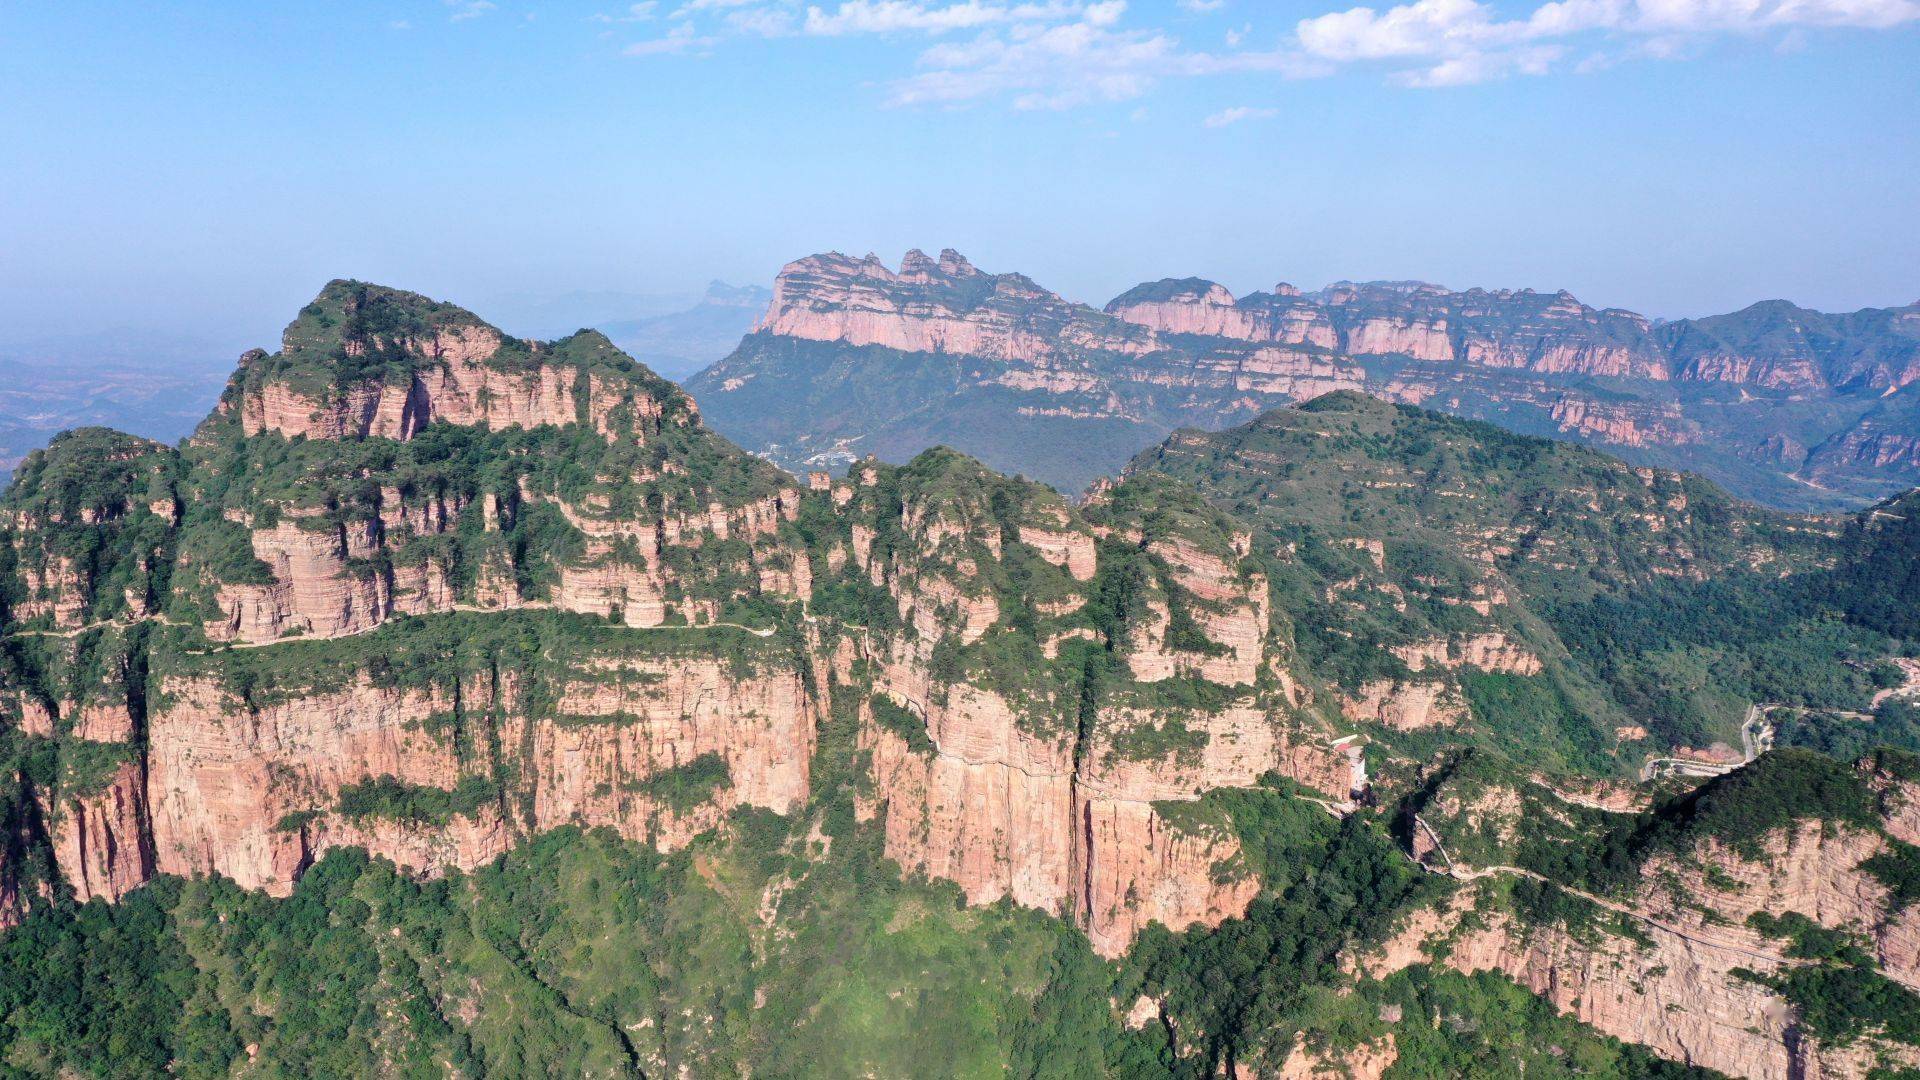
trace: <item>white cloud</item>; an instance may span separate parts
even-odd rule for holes
[[[602,23],[629,23],[651,21],[654,17],[658,5],[656,0],[644,0],[644,2],[630,4],[624,12],[619,15],[600,13],[589,16],[590,21]]]
[[[1295,32],[1302,46],[1311,54],[1333,61],[1347,61],[1437,55],[1490,42],[1497,36],[1507,36],[1493,25],[1489,8],[1475,0],[1419,0],[1380,13],[1369,7],[1359,7],[1300,21]]]
[[[888,102],[895,105],[960,104],[1005,96],[1019,109],[1056,109],[1097,102],[1117,102],[1139,97],[1161,76],[1172,73],[1179,61],[1175,41],[1161,34],[1142,31],[1117,31],[1091,18],[1051,26],[1018,28],[1008,33],[987,32],[969,41],[937,44],[921,53],[920,64],[926,71],[893,84]]]
[[[671,17],[676,19],[685,18],[702,11],[722,11],[745,7],[759,3],[762,0],[687,0],[672,13]]]
[[[1102,0],[1090,3],[1079,0],[1047,0],[1043,2],[1006,3],[980,0],[929,4],[918,0],[844,0],[831,12],[817,5],[808,5],[805,22],[806,33],[818,36],[838,36],[863,33],[921,32],[934,34],[1006,24],[1035,24],[1074,19],[1098,26],[1112,26],[1126,10],[1125,0]]]
[[[884,49],[917,37],[937,40],[912,46],[915,71],[883,84],[888,105],[958,107],[996,101],[1019,109],[1054,109],[1138,99],[1164,80],[1257,74],[1289,79],[1325,77],[1349,69],[1376,70],[1392,84],[1420,88],[1452,87],[1561,71],[1592,74],[1632,59],[1680,59],[1703,52],[1718,36],[1771,34],[1777,48],[1801,48],[1808,30],[1821,27],[1888,28],[1920,21],[1920,0],[1535,0],[1532,9],[1495,8],[1491,0],[1411,0],[1378,6],[1353,6],[1298,20],[1285,36],[1259,22],[1271,9],[1254,7],[1255,21],[1224,29],[1219,52],[1189,50],[1166,26],[1134,13],[1125,0],[680,0],[667,17],[671,32],[627,47],[629,56],[664,55],[706,50],[736,38],[877,38]],[[593,16],[602,23],[656,19],[665,0],[629,4],[624,14]],[[460,20],[494,9],[493,0],[444,0]],[[1175,0],[1186,13],[1219,12],[1227,0]],[[1256,33],[1273,46],[1247,48]],[[1253,119],[1251,112],[1221,122]]]
[[[451,21],[462,21],[476,18],[496,9],[497,5],[489,0],[444,0],[447,6],[455,9],[450,16]]]
[[[1744,31],[1775,27],[1814,26],[1885,29],[1920,20],[1920,3],[1915,0],[1637,0],[1638,23],[1644,28],[1678,30],[1721,30]]]
[[[1569,50],[1551,42],[1597,32],[1630,40],[1633,55],[1671,59],[1693,54],[1709,35],[1814,27],[1888,28],[1920,20],[1920,0],[1551,0],[1520,19],[1503,19],[1479,0],[1416,0],[1381,11],[1363,6],[1299,21],[1294,34],[1301,48],[1309,54],[1337,64],[1385,60],[1425,62],[1423,66],[1400,69],[1393,78],[1402,85],[1425,87],[1464,85],[1517,75],[1539,75],[1554,70]],[[1612,62],[1609,58],[1588,56],[1575,71],[1599,70]]]
[[[796,18],[793,12],[776,7],[766,7],[730,12],[726,18],[728,27],[737,32],[767,38],[784,37],[796,32]]]
[[[693,49],[705,49],[718,43],[718,37],[698,35],[692,23],[682,23],[674,27],[661,37],[630,44],[622,50],[624,55],[637,57],[680,54]]]
[[[1441,62],[1426,69],[1404,72],[1395,76],[1395,82],[1409,87],[1434,88],[1471,85],[1508,77],[1515,74],[1530,75],[1544,75],[1562,54],[1562,50],[1552,46],[1540,46],[1526,49],[1467,53]]]
[[[1279,110],[1275,108],[1238,106],[1226,109],[1208,116],[1203,121],[1204,127],[1216,129],[1225,127],[1248,120],[1265,119],[1279,115]]]

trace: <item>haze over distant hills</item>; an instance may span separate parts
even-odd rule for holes
[[[773,294],[762,286],[734,286],[714,280],[697,303],[685,309],[652,316],[602,322],[594,325],[625,351],[667,378],[681,381],[730,354],[765,311]]]
[[[139,330],[111,330],[87,334],[0,345],[0,478],[14,468],[25,455],[61,431],[80,426],[107,425],[161,441],[173,441],[190,432],[217,394],[230,365],[233,348],[205,341],[180,339]]]
[[[895,461],[942,442],[1068,490],[1078,489],[1177,427],[1224,428],[1280,404],[1346,388],[1493,422],[1512,430],[1590,442],[1636,461],[1703,472],[1740,494],[1788,508],[1856,506],[1920,480],[1920,305],[1828,315],[1775,299],[1726,315],[1659,323],[1627,310],[1592,308],[1565,292],[1447,288],[1422,282],[1340,282],[1310,294],[1284,284],[1239,298],[1204,278],[1163,279],[1129,289],[1100,310],[1062,298],[1018,273],[986,274],[949,249],[936,260],[915,250],[894,271],[874,256],[817,255],[788,264],[776,281],[773,306],[735,353],[688,382],[717,429],[793,468],[828,465],[870,453]]]

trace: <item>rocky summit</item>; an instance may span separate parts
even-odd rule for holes
[[[1064,300],[1019,274],[984,274],[952,250],[935,260],[912,250],[895,272],[873,256],[817,255],[789,264],[778,277],[771,309],[734,353],[688,383],[722,432],[790,467],[837,466],[867,453],[900,461],[933,444],[955,445],[991,464],[1076,491],[1180,426],[1221,429],[1283,404],[1344,388],[1490,422],[1524,433],[1581,440],[1644,464],[1702,472],[1743,496],[1793,509],[1853,508],[1920,482],[1920,427],[1914,423],[1920,373],[1920,305],[1828,315],[1776,300],[1711,318],[1658,322],[1625,310],[1592,308],[1565,292],[1453,290],[1421,282],[1341,282],[1309,294],[1285,283],[1241,298],[1203,278],[1166,279],[1131,288],[1099,310]]]
[[[788,266],[759,328],[692,387],[724,425],[781,462],[841,459],[796,478],[713,432],[692,398],[589,330],[554,342],[517,340],[460,308],[365,282],[333,281],[289,324],[278,350],[244,355],[212,415],[177,448],[92,427],[28,456],[0,506],[0,1063],[19,1075],[374,1075],[1255,1077],[1513,1075],[1871,1077],[1920,1070],[1920,498],[1901,494],[1844,515],[1770,510],[1649,460],[1696,451],[1745,481],[1845,476],[1855,494],[1904,476],[1898,454],[1841,451],[1747,402],[1860,428],[1915,381],[1909,312],[1820,317],[1791,308],[1667,326],[1557,297],[1382,284],[1235,297],[1198,279],[1142,285],[1099,312],[945,252],[901,265],[823,255]],[[1505,410],[1646,452],[1634,461],[1409,404]],[[1740,430],[1781,450],[1764,468],[1711,432]],[[1077,503],[998,464],[1063,483],[1113,471]]]

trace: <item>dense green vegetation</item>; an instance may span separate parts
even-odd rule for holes
[[[445,826],[455,815],[472,817],[484,807],[499,802],[499,786],[486,776],[467,775],[452,790],[402,782],[391,776],[383,776],[342,788],[334,808],[340,815],[350,818],[378,818],[418,825]]]
[[[1215,435],[1182,435],[1136,459],[1131,470],[1185,479],[1220,508],[1262,526],[1281,555],[1270,567],[1276,598],[1294,622],[1301,655],[1313,673],[1339,687],[1409,677],[1390,647],[1492,630],[1524,643],[1546,663],[1540,680],[1463,678],[1476,723],[1469,739],[1562,772],[1609,772],[1617,729],[1645,728],[1654,748],[1733,743],[1749,703],[1803,707],[1825,717],[1866,709],[1875,688],[1873,663],[1909,651],[1920,630],[1907,597],[1920,556],[1920,528],[1894,508],[1864,515],[1843,529],[1744,505],[1699,478],[1637,469],[1587,449],[1351,394],[1334,394]],[[1795,744],[1820,745],[1835,723],[1804,716]],[[1377,565],[1353,545],[1357,537],[1382,545]]]
[[[1873,712],[1870,719],[1863,720],[1825,715],[1815,712],[1789,712],[1776,719],[1776,744],[1817,750],[1842,760],[1860,758],[1882,746],[1920,752],[1920,701],[1889,699]]]
[[[1826,1039],[1839,1043],[1850,1042],[1866,1031],[1875,1031],[1891,1040],[1920,1047],[1920,996],[1866,966],[1817,965],[1792,969],[1774,983],[1785,997],[1797,1007],[1800,1017],[1809,1030]]]
[[[658,802],[673,813],[684,813],[712,800],[716,792],[730,785],[730,775],[724,758],[716,752],[708,752],[697,756],[688,762],[659,771],[640,781],[630,782],[630,789]]]
[[[1663,854],[1689,855],[1700,842],[1713,839],[1751,858],[1763,858],[1761,845],[1779,829],[1803,821],[1877,830],[1876,797],[1854,768],[1821,754],[1800,750],[1779,750],[1640,815],[1605,815],[1594,820],[1587,844],[1529,846],[1522,849],[1523,864],[1551,879],[1605,892],[1626,888],[1638,879],[1639,868],[1652,856]]]
[[[90,623],[124,616],[132,603],[151,609],[167,595],[174,558],[174,516],[180,459],[173,449],[104,428],[82,428],[59,435],[46,448],[27,456],[0,500],[0,624],[16,626],[46,625],[53,602],[70,586],[80,608],[70,616],[74,622]],[[40,590],[29,587],[33,579],[44,583]]]

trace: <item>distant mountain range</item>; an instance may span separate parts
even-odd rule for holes
[[[687,383],[718,430],[792,468],[826,467],[869,453],[900,461],[930,445],[949,444],[993,464],[1075,491],[1179,427],[1226,428],[1278,405],[1345,388],[1493,422],[1513,430],[1599,444],[1636,462],[1701,471],[1742,495],[1785,507],[1811,509],[1859,505],[1920,481],[1920,305],[1827,315],[1775,299],[1727,315],[1660,323],[1626,310],[1592,308],[1564,291],[1454,290],[1422,282],[1340,282],[1309,294],[1285,284],[1240,298],[1204,278],[1167,279],[1135,286],[1099,309],[1067,300],[1018,273],[985,274],[951,249],[934,259],[915,249],[893,271],[875,256],[815,255],[787,265],[777,279],[770,309],[734,353]]]

